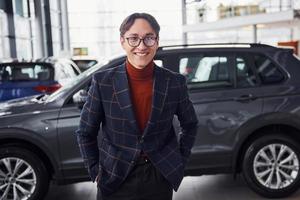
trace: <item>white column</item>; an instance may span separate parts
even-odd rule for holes
[[[182,6],[181,4],[182,10],[182,26],[186,25],[187,23],[186,8],[186,0],[182,0]],[[183,44],[187,44],[187,32],[183,31],[182,34],[182,40]]]
[[[257,24],[253,24],[253,43],[257,43]]]

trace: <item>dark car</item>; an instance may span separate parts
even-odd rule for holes
[[[196,175],[226,173],[236,174],[242,172],[248,185],[257,193],[266,197],[286,197],[299,188],[300,179],[299,163],[300,159],[300,62],[290,49],[277,48],[260,44],[241,44],[229,45],[192,45],[159,47],[155,61],[158,65],[180,73],[186,76],[190,97],[194,105],[199,121],[198,132],[191,156],[185,171],[186,175]],[[124,56],[112,60],[106,65],[96,65],[80,75],[71,83],[63,87],[51,95],[43,95],[4,102],[0,106],[0,199],[14,199],[41,200],[48,189],[49,181],[59,184],[64,184],[88,180],[88,176],[81,157],[74,133],[78,126],[81,109],[85,100],[92,74],[99,70],[117,66],[124,62]],[[180,134],[178,120],[174,117],[174,125],[176,132]]]
[[[45,93],[50,94],[69,82],[81,72],[75,63],[68,59],[48,57],[48,58],[31,61],[18,61],[16,60],[8,62],[4,62],[0,63],[0,101],[4,101],[17,98],[39,94]]]

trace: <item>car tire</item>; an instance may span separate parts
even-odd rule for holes
[[[43,199],[48,190],[49,184],[49,175],[47,170],[45,166],[41,160],[37,155],[30,151],[25,148],[21,147],[13,146],[9,145],[9,146],[0,147],[0,199],[14,199],[35,200],[39,200]]]
[[[259,138],[252,142],[247,149],[243,159],[243,173],[245,180],[249,187],[262,196],[269,198],[281,198],[289,196],[298,189],[300,179],[299,164],[300,159],[299,144],[294,140],[280,134],[274,135],[267,135]]]

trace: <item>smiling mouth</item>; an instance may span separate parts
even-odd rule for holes
[[[134,55],[141,56],[147,56],[149,54],[145,52],[142,53],[138,52],[137,52],[133,54],[136,54]]]

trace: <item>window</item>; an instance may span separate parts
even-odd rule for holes
[[[0,76],[1,74],[0,80],[3,81],[42,81],[51,80],[51,76],[52,74],[51,69],[49,66],[38,64],[33,64],[35,63],[29,64],[25,63],[23,64],[19,64],[15,65],[9,64],[0,66]]]
[[[5,10],[3,11],[7,11],[6,7],[7,9],[7,6],[6,4],[8,4],[4,1],[6,0],[0,0],[0,9]]]
[[[158,67],[163,67],[163,61],[161,60],[155,59],[154,62]]]
[[[254,57],[255,65],[258,74],[261,80],[262,84],[269,84],[278,83],[284,80],[284,78],[285,78],[283,74],[273,62],[268,58],[264,56],[260,55],[255,55]]]
[[[74,62],[79,68],[80,69],[83,71],[84,71],[98,63],[98,61],[96,60],[91,60],[85,59],[87,60],[73,60]]]
[[[15,10],[16,14],[17,14],[23,17],[29,17],[28,10],[28,4],[27,0],[15,0]]]
[[[195,88],[218,87],[222,87],[231,85],[230,83],[229,66],[229,62],[227,57],[223,56],[201,56],[197,57],[184,57],[180,59],[179,65],[179,69],[180,73],[184,75],[186,78],[190,88]]]
[[[250,66],[249,62],[245,61],[248,59],[241,57],[236,57],[236,69],[237,83],[237,87],[251,87],[256,85],[256,78],[254,73]]]

